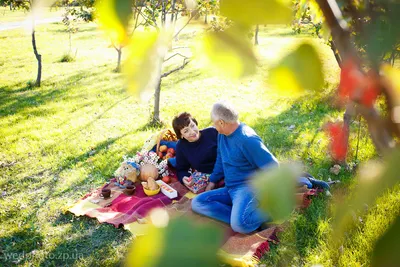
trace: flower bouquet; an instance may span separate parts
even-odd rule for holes
[[[148,176],[157,176],[155,177],[151,177],[156,180],[160,177],[164,177],[169,175],[168,168],[168,164],[167,159],[161,159],[156,153],[152,151],[143,150],[138,152],[137,152],[135,156],[130,158],[126,157],[124,157],[124,161],[128,163],[133,163],[137,164],[140,168],[140,178],[143,180],[147,180]],[[145,172],[145,166],[148,166],[151,165],[155,167],[156,173],[151,174],[151,173],[147,174],[147,169]]]

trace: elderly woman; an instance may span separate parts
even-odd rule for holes
[[[190,176],[189,170],[195,170],[199,172],[210,174],[212,173],[217,156],[217,142],[218,132],[214,127],[210,127],[200,130],[198,128],[198,124],[195,118],[192,117],[190,113],[184,112],[175,117],[172,122],[173,128],[179,140],[176,147],[176,167],[178,179],[186,185],[190,184],[189,178]]]

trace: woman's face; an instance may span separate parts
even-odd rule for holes
[[[189,125],[185,127],[180,130],[181,136],[190,142],[194,142],[198,140],[200,137],[199,129],[198,128],[196,124],[190,118],[190,122]]]

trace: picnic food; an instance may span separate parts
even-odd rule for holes
[[[168,148],[166,145],[162,145],[159,147],[159,151],[162,152],[167,152]]]
[[[148,181],[149,176],[150,177],[154,179],[157,179],[158,177],[159,176],[157,167],[151,164],[145,164],[140,167],[140,179],[143,181]]]
[[[163,182],[167,183],[167,184],[171,182],[171,177],[167,176],[164,176],[162,179]]]
[[[148,182],[142,182],[143,189],[146,195],[150,196],[158,194],[160,190],[160,187],[155,181],[152,177],[149,177],[147,181]]]
[[[176,198],[178,196],[177,191],[170,186],[168,185],[164,182],[160,180],[156,181],[156,183],[159,184],[159,185],[161,189],[161,192],[168,197],[172,199],[172,198]]]
[[[167,153],[170,153],[171,155],[175,155],[175,151],[174,148],[168,148],[167,151]]]
[[[158,185],[152,177],[149,177],[147,181],[148,182],[142,182],[142,184],[145,189],[152,190],[157,190],[159,186]]]

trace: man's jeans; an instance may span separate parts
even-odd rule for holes
[[[270,220],[267,215],[258,209],[259,202],[255,197],[251,187],[248,185],[240,185],[242,186],[230,187],[225,187],[205,192],[199,195],[192,200],[192,210],[198,213],[224,222],[230,224],[232,228],[235,232],[244,233],[244,234],[249,233],[259,228],[262,223]]]

